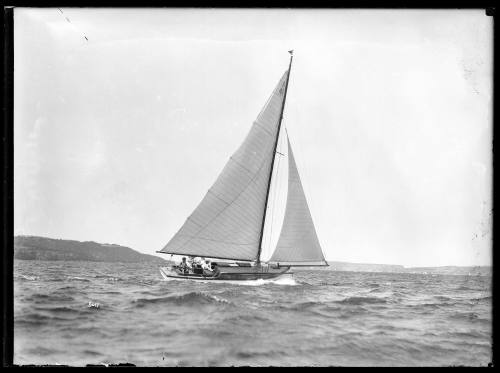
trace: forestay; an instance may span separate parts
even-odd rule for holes
[[[251,128],[243,143],[230,159],[213,185],[199,204],[180,229],[161,251],[165,253],[243,260],[255,260],[259,249],[261,229],[265,211],[265,204],[274,145],[277,133],[285,91],[287,72],[285,72]]]
[[[288,191],[285,215],[281,232],[276,249],[269,262],[278,262],[284,265],[288,264],[297,265],[327,265],[320,246],[301,182],[289,140],[287,136],[288,146],[289,172],[288,179]]]

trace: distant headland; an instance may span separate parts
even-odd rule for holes
[[[103,244],[90,241],[83,242],[72,240],[50,238],[34,236],[14,236],[14,259],[25,260],[36,260],[59,261],[59,260],[72,261],[113,262],[123,262],[130,263],[149,262],[165,264],[165,260],[157,256],[140,253],[128,247],[112,244]]]
[[[83,242],[74,240],[58,239],[35,236],[14,236],[14,258],[20,260],[53,260],[107,262],[124,262],[128,263],[149,262],[161,264],[167,264],[169,261],[157,256],[141,253],[128,247],[112,244],[105,244],[88,241]],[[457,275],[490,276],[492,272],[492,266],[453,266],[431,267],[405,267],[400,265],[357,263],[334,261],[328,261],[330,267],[323,267],[324,270],[364,272],[408,273]]]
[[[400,265],[379,264],[357,263],[330,261],[328,269],[332,270],[341,271],[364,272],[375,272],[398,273],[408,273],[431,274],[477,276],[491,276],[492,272],[492,266],[450,266],[428,267],[407,267]]]

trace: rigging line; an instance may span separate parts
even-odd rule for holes
[[[281,157],[278,157],[278,162],[276,167],[276,171],[275,175],[276,185],[274,189],[273,203],[272,203],[270,228],[269,239],[269,252],[272,252],[272,234],[274,223],[274,214],[276,207],[276,196],[279,189],[280,183],[279,173],[279,169]],[[279,144],[279,148],[281,151],[282,147],[283,138],[281,135],[280,140],[281,144]],[[283,153],[281,153],[277,151],[277,153],[281,154]],[[285,127],[286,129],[286,124]]]
[[[211,239],[207,238],[203,238],[194,236],[190,236],[181,234],[178,236],[187,237],[193,239],[197,239],[215,242],[226,244],[240,245],[243,246],[255,245],[256,243],[257,242],[247,243],[242,243],[234,242],[219,240]]]
[[[241,192],[234,198],[232,202],[226,205],[221,211],[202,227],[201,228],[196,234],[197,235],[203,231],[205,229],[223,212],[238,199],[241,194],[249,187],[259,174],[267,158],[267,157],[268,156],[264,157],[262,162],[258,170],[249,182]],[[175,250],[181,250],[186,245],[193,240],[191,238],[178,248]]]
[[[274,192],[272,207],[271,212],[271,216],[269,238],[269,249],[271,252],[272,246],[272,234],[274,222],[274,216],[276,200],[276,195],[279,183],[278,179],[277,182]],[[278,158],[278,162],[276,168],[276,178],[279,172],[280,158]]]

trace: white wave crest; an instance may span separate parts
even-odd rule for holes
[[[32,281],[37,280],[38,278],[37,276],[21,275],[19,275],[23,278],[27,280]]]
[[[294,278],[293,278],[291,274],[286,274],[276,279],[259,279],[255,280],[235,281],[227,280],[213,281],[210,283],[221,283],[238,285],[247,286],[260,286],[269,284],[282,285],[293,286],[298,285]]]

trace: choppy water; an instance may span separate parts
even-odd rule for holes
[[[132,363],[143,366],[269,365],[290,366],[302,365],[335,366],[436,366],[461,365],[486,366],[491,360],[491,278],[458,276],[320,271],[295,271],[294,280],[279,284],[263,282],[250,286],[182,281],[163,281],[156,265],[73,262],[51,262],[15,261],[14,335],[14,363],[19,364],[67,364],[71,365]],[[89,307],[89,302],[100,303],[100,308]]]

